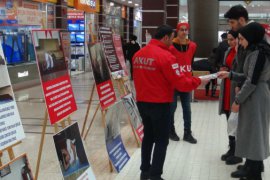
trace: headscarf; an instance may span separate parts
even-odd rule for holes
[[[181,26],[187,26],[185,27],[189,30],[190,27],[188,23],[186,22],[181,22],[177,24],[177,29],[176,27],[177,32],[180,30]]]
[[[254,44],[256,44],[262,41],[264,37],[265,33],[265,29],[263,28],[261,24],[255,22],[251,22],[253,23],[250,23],[245,26],[239,30],[239,33],[248,41],[249,45]]]
[[[230,34],[235,38],[239,37],[238,36],[238,32],[236,31],[231,30],[227,33]]]

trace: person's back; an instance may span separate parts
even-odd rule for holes
[[[150,102],[168,102],[172,101],[173,91],[174,87],[171,83],[165,79],[164,73],[160,67],[167,66],[167,68],[171,68],[170,65],[173,62],[169,62],[175,57],[168,51],[168,49],[157,40],[152,39],[149,44],[140,50],[135,56],[133,60],[134,76],[134,82],[136,90],[137,101]],[[176,63],[176,69],[178,67]]]
[[[132,61],[132,59],[135,53],[140,50],[140,47],[138,43],[136,42],[137,38],[136,36],[132,35],[130,38],[130,42],[128,43],[126,47],[127,55],[128,56],[126,56],[129,61]]]

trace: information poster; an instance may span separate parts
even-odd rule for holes
[[[111,28],[105,27],[100,27],[99,32],[100,37],[104,50],[107,62],[108,62],[109,68],[114,79],[118,79],[124,76],[124,72],[122,67],[116,54],[116,51],[114,46],[112,33]]]
[[[33,174],[26,154],[24,154],[22,155],[8,163],[0,167],[0,179],[3,180],[34,180]]]
[[[67,180],[74,179],[72,180],[78,179],[82,180],[91,179],[95,179],[94,175],[91,168],[86,155],[82,140],[80,135],[78,123],[77,122],[73,124],[64,129],[60,132],[53,136],[54,141],[57,154],[61,169],[64,179]]]
[[[0,40],[0,150],[2,150],[18,142],[24,138],[25,136],[23,128],[20,117],[15,99],[8,72],[5,59],[4,60],[4,55],[2,47],[2,43]]]
[[[89,51],[91,58],[91,64],[94,77],[98,94],[100,102],[101,108],[104,109],[115,103],[116,99],[116,97],[111,78],[109,70],[107,65],[106,60],[103,49],[101,43],[96,43],[92,45],[89,45]]]
[[[136,103],[131,93],[127,95],[123,97],[122,96],[122,101],[124,106],[130,117],[131,123],[133,127],[136,131],[136,133],[142,143],[142,140],[144,135],[143,130],[143,126],[141,116],[140,116],[138,108]]]
[[[23,8],[17,8],[17,16],[18,24],[21,25],[33,25],[44,26],[43,17],[42,11],[33,9]]]
[[[6,0],[0,0],[0,26],[16,26],[18,24],[18,20],[16,19],[17,15],[17,9],[21,4],[21,0],[16,1]]]
[[[43,91],[45,99],[46,105],[50,119],[51,125],[63,119],[68,116],[73,112],[77,110],[77,108],[71,84],[66,65],[63,51],[61,45],[60,35],[58,30],[33,30],[32,34],[36,55],[36,59],[40,75]]]
[[[122,115],[121,109],[121,105],[122,104],[118,103],[108,109],[106,116],[105,139],[106,137],[106,146],[109,157],[113,165],[117,172],[120,172],[127,163],[128,162],[130,158],[125,148],[121,137],[120,130],[120,120],[119,120],[121,113]]]
[[[127,76],[128,76],[128,71],[126,66],[125,59],[123,52],[122,44],[121,40],[121,36],[118,34],[114,34],[113,36],[113,40],[116,53],[117,57],[118,58],[121,65],[124,71],[124,75]]]
[[[61,38],[61,44],[63,51],[65,59],[66,64],[67,66],[69,61],[70,63],[71,54],[71,50],[70,37],[70,33],[68,32],[60,32]]]

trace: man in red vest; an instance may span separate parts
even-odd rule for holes
[[[141,169],[141,180],[151,179],[152,180],[162,180],[161,176],[163,172],[163,165],[165,160],[167,147],[169,140],[170,118],[170,105],[173,100],[174,89],[181,91],[190,91],[197,88],[201,83],[205,84],[209,81],[207,80],[189,76],[188,77],[180,73],[179,66],[176,61],[176,59],[170,52],[169,48],[172,43],[172,40],[174,36],[173,28],[167,25],[163,25],[156,29],[154,38],[149,43],[149,44],[137,52],[134,56],[132,61],[133,65],[133,75],[136,94],[137,105],[144,125],[144,135],[142,143],[141,155],[142,161],[140,169]],[[153,158],[152,155],[152,149],[153,151]]]
[[[170,48],[170,50],[174,56],[175,56],[180,68],[180,73],[185,74],[186,77],[192,77],[192,69],[191,67],[195,52],[197,47],[196,43],[195,43],[187,38],[189,30],[189,24],[184,22],[182,22],[177,25],[177,37],[173,39],[173,44]],[[174,120],[174,114],[176,110],[177,106],[177,97],[180,96],[181,104],[182,104],[184,124],[184,135],[183,140],[193,144],[197,144],[197,140],[192,136],[191,125],[191,91],[189,90],[176,90],[174,96],[174,101],[171,105],[171,120],[170,135],[170,139],[175,141],[179,141],[180,139],[176,133],[175,131]]]

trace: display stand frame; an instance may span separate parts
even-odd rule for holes
[[[37,162],[35,172],[35,179],[39,179],[38,178],[40,167],[41,161],[43,150],[44,143],[45,139],[47,125],[49,117],[48,112],[46,107],[45,112],[42,128],[41,138],[39,147],[38,154]],[[66,128],[66,123],[67,121],[68,125],[71,125],[71,120],[70,115],[65,118],[53,124],[55,133],[58,133],[59,131],[58,125],[59,125],[63,128],[62,129]]]
[[[3,164],[2,163],[1,157],[2,158],[4,152],[7,151],[9,156],[10,161],[14,160],[16,158],[14,154],[13,147],[14,147],[22,143],[22,141],[18,141],[20,142],[16,142],[15,144],[9,146],[2,150],[0,150],[0,168]]]
[[[86,113],[81,134],[81,138],[82,136],[83,140],[86,140],[87,137],[95,120],[96,120],[96,116],[99,110],[100,110],[101,114],[101,118],[104,130],[106,126],[106,117],[108,109],[112,106],[114,106],[114,104],[104,109],[101,108],[100,103],[98,103],[90,122],[86,130],[86,127],[88,123],[88,119],[91,107],[93,102],[93,98],[96,85],[95,83],[94,83],[90,92],[90,99],[88,104]],[[119,89],[120,95],[121,96],[126,95],[127,91],[127,90],[124,84],[125,82],[124,78],[123,77],[119,79],[115,79],[114,82],[115,80]],[[138,148],[141,147],[141,144],[132,125],[130,117],[128,115],[128,121],[130,126],[132,130],[133,135],[136,141],[137,146]],[[109,162],[110,172],[113,172],[113,167],[112,163],[108,157]]]

